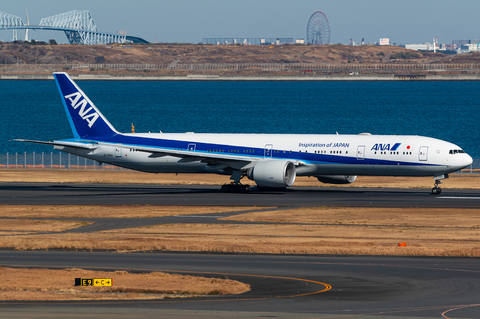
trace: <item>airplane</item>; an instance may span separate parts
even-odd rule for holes
[[[211,173],[229,175],[232,182],[221,186],[221,192],[250,193],[250,186],[241,183],[241,179],[245,177],[255,182],[258,190],[277,189],[284,189],[293,185],[297,176],[315,176],[321,183],[340,184],[353,183],[358,176],[434,176],[433,194],[440,194],[442,180],[448,178],[448,174],[469,166],[473,162],[472,158],[457,145],[434,138],[418,136],[386,135],[373,135],[369,133],[362,133],[357,135],[277,134],[196,134],[192,132],[182,133],[119,133],[71,78],[66,72],[53,72],[74,138],[50,141],[43,141],[16,139],[16,141],[52,145],[57,150],[97,161],[139,171],[155,173]]]

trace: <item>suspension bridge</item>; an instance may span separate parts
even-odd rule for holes
[[[129,36],[124,34],[101,32],[96,25],[89,11],[85,10],[74,10],[68,12],[48,17],[41,19],[38,25],[25,24],[21,18],[4,12],[0,12],[0,30],[13,30],[13,41],[18,40],[17,34],[18,30],[26,30],[26,41],[28,41],[27,35],[29,30],[37,30],[60,31],[64,32],[70,44],[76,44],[91,45],[95,44],[124,43],[128,42],[137,43],[150,43],[142,38],[134,36]]]

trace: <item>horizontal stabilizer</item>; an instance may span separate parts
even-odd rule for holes
[[[94,142],[79,142],[59,141],[52,141],[54,142],[46,141],[27,140],[25,139],[14,139],[14,141],[22,142],[35,143],[37,144],[52,145],[70,147],[80,148],[84,149],[88,149],[92,150],[97,148],[99,146]]]

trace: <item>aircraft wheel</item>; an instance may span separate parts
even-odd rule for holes
[[[433,194],[437,195],[441,193],[441,188],[439,187],[436,187],[432,188],[432,194]]]
[[[223,193],[227,193],[228,191],[228,186],[227,185],[223,185],[221,186],[221,190]]]
[[[248,185],[241,185],[240,188],[240,192],[243,193],[249,193],[250,189],[250,186]]]

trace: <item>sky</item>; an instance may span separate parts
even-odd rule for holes
[[[119,30],[126,30],[128,35],[142,37],[151,42],[178,42],[199,43],[204,38],[226,37],[259,38],[306,38],[306,25],[311,15],[318,10],[322,11],[327,15],[331,29],[331,43],[348,43],[351,38],[357,43],[364,37],[366,42],[378,42],[380,38],[389,38],[391,43],[402,44],[431,42],[436,35],[440,43],[449,43],[458,39],[480,39],[477,29],[480,0],[395,0],[243,0],[239,1],[229,0],[86,0],[79,1],[65,0],[21,0],[9,1],[5,0],[0,3],[0,11],[19,16],[26,22],[25,6],[27,8],[31,25],[37,25],[42,18],[74,10],[89,10],[98,28],[102,31],[115,33]],[[29,31],[29,38],[39,40],[55,39],[58,43],[66,43],[67,39],[63,32],[41,31]],[[12,31],[0,31],[0,40],[12,41]],[[19,31],[18,35],[19,39],[24,39],[24,31]]]

